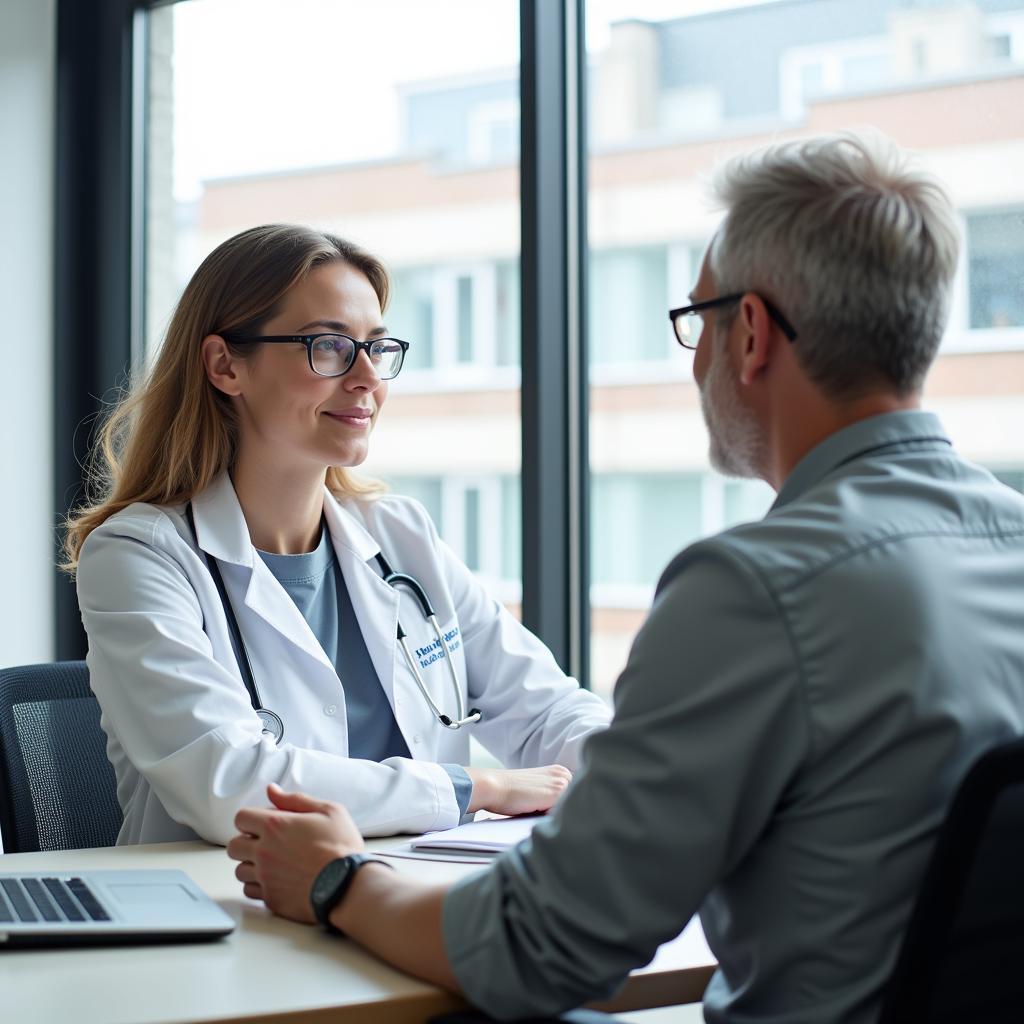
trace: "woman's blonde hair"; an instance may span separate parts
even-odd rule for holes
[[[187,285],[175,309],[162,346],[149,372],[114,408],[103,425],[91,457],[87,481],[87,502],[67,516],[63,568],[74,574],[83,543],[91,532],[114,514],[136,502],[169,505],[187,502],[207,487],[217,475],[232,465],[237,443],[237,419],[230,399],[209,382],[201,355],[201,341],[210,334],[254,334],[275,315],[285,295],[316,266],[335,261],[348,263],[366,275],[384,310],[389,299],[390,281],[383,263],[359,246],[330,234],[295,225],[279,224],[251,228],[225,241],[206,257]],[[325,484],[335,496],[373,496],[384,489],[378,482],[357,480],[342,467],[329,467]],[[244,349],[228,345],[239,356]]]

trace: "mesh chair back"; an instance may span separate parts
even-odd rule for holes
[[[107,759],[98,704],[90,690],[85,662],[65,662],[0,670],[0,828],[5,852],[72,849],[114,845],[123,819],[116,797],[115,775]]]
[[[923,1024],[961,1024],[970,1020],[996,1024],[1024,1021],[1024,740],[1017,740],[986,753],[974,766],[959,789],[937,839],[886,995],[879,1024],[913,1021]]]

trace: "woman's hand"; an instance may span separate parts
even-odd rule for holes
[[[275,808],[249,808],[239,811],[234,822],[240,833],[228,843],[227,855],[240,862],[234,874],[243,884],[246,897],[263,900],[276,914],[301,922],[315,923],[309,895],[318,872],[331,860],[364,850],[363,839],[346,809],[341,805],[299,794],[287,793],[271,783],[267,793]]]
[[[468,811],[486,810],[503,815],[515,815],[545,812],[550,809],[568,787],[573,775],[568,769],[559,764],[535,768],[511,770],[497,769],[467,768],[467,773],[473,782],[473,791]]]

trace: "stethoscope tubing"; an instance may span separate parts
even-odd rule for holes
[[[461,687],[452,662],[451,652],[446,643],[433,608],[422,585],[412,576],[394,571],[381,552],[375,556],[385,583],[397,592],[399,586],[405,587],[416,599],[427,621],[432,627],[456,697],[458,718],[454,719],[443,713],[429,693],[409,646],[406,633],[399,620],[397,624],[397,640],[418,688],[439,723],[446,728],[453,731],[482,720],[482,711],[472,707],[467,714]],[[228,627],[243,683],[249,695],[252,706],[263,725],[263,731],[280,744],[284,736],[284,724],[281,717],[263,704],[242,634],[216,558],[209,557],[198,546],[198,537],[191,502],[186,504],[186,516],[197,546],[212,577],[228,621]]]
[[[282,719],[276,712],[264,707],[241,631],[216,558],[209,557],[202,551],[204,560],[211,575],[227,617],[229,630],[243,682],[248,693],[253,708],[263,724],[263,731],[273,737],[276,743],[280,744],[284,736],[284,724]],[[186,505],[186,513],[190,527],[198,545],[198,539],[191,502]]]
[[[407,664],[424,699],[438,720],[444,727],[454,731],[480,721],[482,714],[479,709],[473,708],[467,713],[461,687],[452,661],[451,652],[446,643],[433,608],[423,587],[415,578],[407,574],[393,571],[383,553],[378,552],[376,560],[382,572],[384,582],[396,590],[401,585],[411,592],[419,604],[424,617],[433,629],[438,647],[446,666],[456,699],[458,717],[454,720],[442,712],[430,694],[408,645],[407,634],[399,619],[397,623],[397,640],[403,651]]]

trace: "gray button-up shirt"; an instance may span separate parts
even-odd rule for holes
[[[938,826],[957,783],[980,751],[1024,731],[1024,498],[956,455],[935,416],[914,411],[875,416],[832,435],[799,462],[766,518],[692,545],[670,563],[616,690],[613,726],[588,740],[584,767],[558,808],[529,841],[452,890],[444,905],[445,950],[469,999],[504,1018],[548,1012],[610,993],[698,911],[720,965],[704,998],[709,1022],[863,1022],[873,1020]]]

